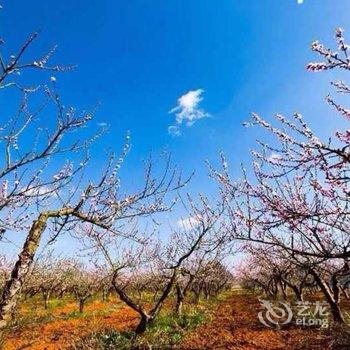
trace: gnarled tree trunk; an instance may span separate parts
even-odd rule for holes
[[[173,273],[156,304],[153,308],[149,313],[145,311],[143,307],[131,299],[122,288],[118,285],[117,280],[117,275],[113,276],[112,284],[116,292],[119,296],[121,300],[138,313],[140,317],[140,321],[135,331],[135,337],[144,333],[150,324],[159,313],[165,301],[171,292],[176,282],[178,272],[177,268],[174,268]]]
[[[320,288],[326,299],[329,305],[333,320],[338,323],[345,323],[344,317],[341,311],[339,304],[339,293],[338,286],[336,282],[337,281],[332,281],[333,283],[333,294],[332,291],[327,284],[317,272],[310,268],[310,272],[313,277]]]
[[[18,296],[22,288],[25,279],[30,270],[36,252],[39,245],[41,236],[45,229],[48,217],[44,214],[40,214],[37,220],[33,222],[33,223],[18,259],[12,271],[10,278],[5,285],[0,300],[0,329],[5,327],[11,319],[12,312],[16,306]]]
[[[177,297],[175,311],[178,316],[181,316],[182,314],[183,304],[184,298],[184,294],[180,286],[177,283],[176,288],[176,295]]]

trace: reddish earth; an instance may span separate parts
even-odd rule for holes
[[[257,313],[260,309],[260,305],[256,297],[247,295],[232,295],[217,304],[209,321],[187,334],[184,340],[176,349],[187,350],[227,350],[231,349],[252,350],[300,350],[350,349],[346,346],[337,348],[330,346],[331,342],[330,336],[316,329],[306,328],[302,329],[292,326],[287,329],[277,330],[270,329],[260,324],[257,318]],[[77,306],[72,302],[62,307],[57,307],[50,313],[51,319],[39,322],[29,322],[14,329],[7,336],[3,345],[3,350],[61,350],[66,349],[81,338],[91,333],[114,329],[119,330],[129,329],[135,326],[138,316],[115,299],[108,303],[95,301],[87,305],[83,316],[70,316]],[[22,310],[22,313],[27,314],[29,310]],[[45,313],[42,308],[37,313]]]
[[[182,345],[181,349],[192,350],[207,349],[224,350],[228,349],[261,350],[288,350],[309,349],[319,350],[332,349],[329,346],[330,341],[325,334],[318,330],[309,328],[305,329],[296,328],[291,328],[283,330],[276,330],[270,329],[264,326],[258,321],[257,314],[260,309],[260,305],[256,297],[243,295],[234,295],[219,304],[211,320],[198,328],[186,337]]]
[[[76,305],[72,303],[60,308],[55,309],[53,313],[53,320],[42,324],[35,323],[29,326],[21,327],[17,330],[12,330],[6,339],[3,345],[3,350],[61,350],[69,348],[74,342],[87,335],[93,332],[101,332],[107,330],[123,330],[135,326],[137,319],[137,314],[127,307],[121,307],[120,303],[115,301],[108,303],[103,303],[98,301],[94,301],[86,306],[84,313],[84,317],[76,317],[70,318],[66,316],[76,309]],[[106,313],[100,312],[107,309]]]

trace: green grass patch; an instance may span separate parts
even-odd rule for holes
[[[101,334],[93,334],[84,339],[73,347],[74,350],[111,350],[144,349],[170,349],[180,343],[187,332],[196,328],[206,320],[207,316],[203,311],[196,310],[177,317],[172,314],[162,314],[151,324],[146,332],[135,341],[133,338],[134,333],[130,331],[126,331],[120,332],[116,331],[112,331]]]
[[[108,310],[95,310],[91,312],[82,311],[84,312],[80,313],[78,309],[77,309],[61,316],[60,317],[60,318],[67,319],[72,319],[87,318],[99,316],[104,316],[110,314],[111,310],[107,309]]]
[[[30,328],[38,324],[43,324],[52,322],[55,318],[50,314],[49,314],[38,316],[33,313],[30,313],[25,316],[19,317],[14,318],[9,324],[7,327],[9,331],[10,331],[14,329],[19,330],[19,329]]]
[[[171,347],[179,343],[182,339],[186,332],[194,329],[204,322],[205,318],[205,312],[198,310],[193,312],[184,314],[179,317],[177,317],[171,314],[162,314],[151,324],[149,328],[146,332],[139,340],[140,345],[151,345],[162,348]]]
[[[50,310],[54,310],[54,309],[63,307],[67,305],[68,301],[65,299],[53,299],[49,301],[48,305],[48,309]]]
[[[121,349],[119,350],[129,349],[131,344],[132,338],[132,333],[130,332],[123,332],[114,331],[104,334],[97,335],[97,339],[100,343],[101,349],[106,350],[110,350]]]

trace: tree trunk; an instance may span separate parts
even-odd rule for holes
[[[294,293],[297,300],[299,301],[303,301],[303,296],[302,292],[297,286],[293,285],[290,284],[290,286]]]
[[[46,215],[40,214],[37,220],[33,222],[33,223],[18,259],[12,271],[10,279],[6,283],[0,298],[0,329],[5,327],[11,319],[12,310],[16,307],[17,299],[23,285],[23,283],[30,269],[33,262],[33,259],[39,245],[41,236],[46,227],[47,217]]]
[[[139,305],[130,298],[122,288],[118,285],[116,281],[116,277],[114,277],[112,281],[112,285],[114,288],[120,299],[124,302],[135,311],[139,314],[140,318],[140,321],[135,331],[135,337],[145,332],[151,319],[151,317],[143,310],[142,306]]]
[[[296,299],[299,301],[303,301],[303,280],[299,285],[299,286],[294,284],[291,282],[286,278],[282,277],[282,279],[286,286],[290,287],[295,295]]]
[[[194,294],[194,302],[197,306],[199,304],[200,298],[200,291],[201,293],[200,289],[196,288],[192,290]]]
[[[81,298],[79,300],[79,313],[83,313],[85,303],[85,299]]]
[[[338,303],[332,302],[331,304],[330,302],[331,313],[334,321],[338,323],[345,323],[345,321],[342,313]]]
[[[176,311],[177,316],[181,316],[182,315],[182,311],[184,298],[184,294],[180,286],[178,284],[176,287],[177,302],[176,300],[176,308],[175,313]]]
[[[210,294],[209,288],[210,288],[206,283],[204,286],[204,291],[205,299],[208,300],[209,300]]]
[[[341,302],[340,301],[340,291],[338,279],[336,275],[333,275],[331,279],[331,284],[334,298],[337,303]]]
[[[296,289],[295,294],[297,298],[298,301],[304,301],[304,299],[302,291],[300,289]]]
[[[330,307],[331,312],[333,320],[338,323],[345,323],[344,317],[342,313],[337,299],[333,296],[331,291],[329,287],[325,281],[319,276],[317,272],[312,269],[310,271],[316,282],[320,288],[326,299]]]
[[[113,277],[112,281],[112,285],[122,301],[126,303],[130,307],[137,312],[140,316],[140,321],[135,331],[135,335],[136,337],[141,334],[144,333],[150,323],[158,314],[163,306],[164,302],[171,292],[176,281],[178,271],[176,267],[173,271],[172,276],[163,291],[162,294],[156,304],[153,308],[148,314],[143,307],[131,299],[126,293],[118,284],[116,280],[117,278],[117,274]]]
[[[49,304],[50,294],[51,294],[50,291],[46,291],[48,292],[43,292],[44,302],[44,308],[47,309]]]
[[[281,290],[283,299],[285,300],[289,299],[287,297],[287,293],[286,289],[287,285],[284,283],[282,282],[284,281],[280,281],[279,285]]]
[[[135,335],[138,336],[144,333],[148,327],[153,318],[146,314],[147,313],[143,313],[139,315],[141,316],[140,321],[135,331]]]
[[[343,294],[345,298],[345,299],[349,300],[349,298],[350,300],[349,295],[345,287],[340,286],[341,291]]]

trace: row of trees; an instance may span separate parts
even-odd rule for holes
[[[40,281],[33,264],[39,246],[45,244],[43,235],[49,236],[46,244],[52,244],[60,235],[70,234],[77,240],[93,264],[103,266],[113,288],[122,300],[140,315],[140,323],[135,332],[141,334],[160,311],[165,301],[176,286],[181,290],[183,268],[195,256],[203,261],[211,256],[218,257],[223,250],[225,239],[222,235],[220,218],[223,212],[222,202],[209,205],[207,197],[201,196],[195,201],[189,196],[182,198],[179,192],[189,181],[191,176],[185,179],[166,159],[163,171],[156,178],[151,161],[145,165],[145,177],[139,181],[139,189],[129,193],[122,188],[119,172],[130,147],[128,134],[121,154],[117,156],[112,152],[105,157],[106,161],[104,170],[97,175],[90,166],[89,148],[103,135],[104,129],[90,136],[87,127],[91,123],[93,115],[89,112],[79,112],[74,108],[63,103],[56,89],[55,77],[50,77],[50,84],[27,87],[28,79],[22,79],[29,69],[53,72],[67,71],[73,68],[49,64],[54,49],[44,56],[31,61],[24,61],[28,50],[38,35],[34,33],[16,53],[5,60],[6,53],[0,54],[0,88],[10,107],[15,108],[14,116],[0,129],[0,142],[4,152],[0,172],[1,189],[0,194],[0,226],[3,243],[11,239],[11,235],[25,233],[26,239],[4,285],[0,300],[0,327],[5,327],[11,318],[19,296],[25,287],[25,280]],[[162,276],[162,289],[155,299],[153,307],[147,311],[125,287],[125,276],[137,280],[141,271],[156,271],[157,275]],[[156,215],[171,211],[180,199],[188,215],[188,225],[180,231],[174,228],[169,237],[158,238]],[[74,292],[80,301],[81,307],[90,294],[89,285],[95,275],[78,268],[75,273],[75,283]],[[61,267],[43,262],[49,272],[44,279],[47,286],[40,286],[40,290],[47,300],[58,282],[55,274],[62,271]],[[40,118],[45,114],[55,115],[56,119]],[[71,273],[69,267],[65,273]]]
[[[213,170],[212,173],[219,183],[227,209],[226,232],[229,232],[233,240],[240,241],[250,253],[250,259],[254,260],[260,274],[256,280],[267,293],[275,294],[278,288],[289,284],[300,300],[304,286],[311,282],[316,285],[323,294],[330,306],[334,321],[344,322],[344,317],[339,305],[341,295],[347,295],[345,288],[349,275],[350,242],[349,225],[350,135],[349,130],[336,132],[334,141],[330,138],[324,141],[313,132],[299,113],[295,113],[292,119],[276,114],[276,123],[267,121],[255,113],[247,126],[256,126],[267,131],[270,142],[258,141],[259,149],[252,152],[253,160],[251,172],[243,170],[242,179],[237,181],[231,180],[224,158],[222,170]],[[337,29],[335,36],[339,52],[332,51],[317,41],[312,44],[313,49],[324,61],[308,64],[307,68],[312,71],[324,71],[334,69],[342,69],[349,70],[348,46],[345,42],[342,29]],[[348,122],[350,111],[338,103],[329,95],[326,99],[327,103]],[[350,88],[342,81],[336,81],[331,84],[342,94],[349,94]],[[261,264],[255,259],[261,259]]]
[[[327,289],[331,294],[338,306],[342,295],[345,299],[349,299],[348,289],[350,285],[349,270],[348,266],[344,265],[342,261],[330,261],[313,266],[312,269],[308,266],[295,264],[289,259],[282,258],[280,252],[276,254],[270,251],[264,251],[257,249],[254,254],[250,253],[237,269],[236,274],[237,278],[242,286],[247,289],[254,292],[262,293],[274,299],[281,297],[287,300],[291,293],[297,301],[304,301],[305,294],[312,294],[319,291],[324,292],[323,288]],[[323,282],[323,286],[321,289],[320,278]]]
[[[119,277],[119,284],[117,290],[114,285],[113,274],[106,266],[93,267],[84,265],[80,260],[56,258],[51,254],[42,257],[34,263],[32,270],[25,282],[21,292],[22,299],[27,300],[36,296],[41,296],[43,308],[47,309],[52,298],[61,299],[69,297],[76,300],[79,312],[83,312],[86,304],[92,297],[99,298],[103,301],[108,301],[112,295],[120,294],[120,289],[134,301],[140,307],[146,303],[155,302],[163,292],[169,278],[160,270],[136,271],[132,273],[128,270]],[[182,268],[173,293],[175,298],[174,311],[179,317],[182,313],[183,303],[191,297],[192,302],[198,302],[201,296],[207,299],[216,296],[223,290],[229,287],[234,279],[225,266],[218,260],[214,258],[213,260],[201,260],[196,259],[188,263]],[[10,265],[4,258],[0,266],[1,274],[0,282],[3,287],[11,271]]]
[[[36,37],[35,33],[19,50],[6,61],[6,54],[0,55],[0,87],[4,98],[20,101],[12,117],[0,130],[0,141],[3,153],[0,175],[0,227],[4,243],[14,233],[25,233],[26,238],[17,260],[10,269],[0,299],[0,328],[7,325],[20,294],[26,290],[25,280],[41,281],[35,274],[34,258],[46,232],[49,236],[48,243],[52,244],[60,235],[70,234],[77,240],[92,265],[99,268],[121,300],[139,314],[140,321],[135,334],[141,334],[160,312],[166,299],[174,292],[177,297],[177,309],[180,314],[183,301],[190,290],[198,294],[203,291],[209,295],[225,287],[225,268],[218,274],[222,262],[238,242],[241,248],[249,253],[259,273],[255,283],[273,296],[279,288],[285,292],[287,286],[301,299],[305,285],[312,284],[321,290],[329,304],[335,321],[344,322],[339,300],[347,275],[350,252],[349,221],[349,131],[336,132],[336,140],[322,141],[307,125],[301,115],[296,113],[291,120],[277,114],[278,127],[255,114],[248,125],[261,127],[273,137],[273,144],[259,141],[260,149],[253,152],[254,159],[251,169],[243,170],[241,179],[231,179],[224,154],[220,170],[209,167],[211,178],[218,182],[219,194],[215,200],[199,195],[197,199],[183,193],[192,176],[186,178],[166,160],[163,172],[154,171],[151,161],[145,167],[145,175],[138,190],[129,192],[121,186],[120,169],[130,148],[128,134],[121,155],[108,154],[104,170],[97,175],[89,168],[90,158],[88,151],[105,130],[89,135],[93,113],[77,111],[72,107],[63,104],[57,90],[54,76],[49,85],[25,87],[28,82],[20,79],[28,69],[59,72],[72,68],[48,64],[54,50],[36,60],[23,61],[24,55]],[[309,64],[307,68],[313,72],[338,68],[349,70],[348,47],[344,41],[342,30],[338,29],[335,34],[340,53],[334,52],[315,41],[311,48],[323,58],[323,62]],[[156,219],[164,213],[173,213],[179,203],[186,214],[182,221],[187,224],[171,229],[169,234],[164,233],[164,228]],[[76,273],[76,294],[82,306],[92,290],[84,284],[93,282],[95,274],[88,271]],[[47,299],[53,291],[49,286],[59,281],[50,274],[61,270],[55,262],[46,279],[46,287],[39,288]],[[146,309],[140,301],[140,289],[155,289],[152,306]],[[345,118],[350,118],[350,112],[328,95],[327,102]],[[349,93],[350,89],[343,81],[331,83],[343,94]],[[206,274],[212,268],[219,278],[206,284]],[[39,116],[47,113],[57,115],[47,123]]]

